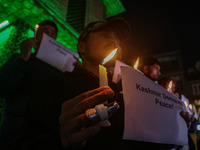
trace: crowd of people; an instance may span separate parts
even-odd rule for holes
[[[123,95],[121,92],[121,86],[112,82],[112,71],[114,67],[114,63],[108,63],[104,66],[108,69],[108,86],[99,87],[99,63],[116,47],[118,51],[116,59],[120,59],[122,51],[121,44],[128,39],[131,31],[129,24],[122,18],[113,18],[108,20],[92,22],[88,24],[79,37],[77,47],[78,52],[83,64],[75,65],[73,72],[62,72],[51,66],[36,58],[36,55],[44,33],[56,40],[58,29],[56,25],[53,21],[46,20],[39,23],[39,28],[36,37],[27,39],[21,43],[20,54],[14,54],[0,69],[0,97],[5,98],[6,102],[5,118],[1,128],[0,143],[0,149],[30,150],[51,149],[135,149],[149,149],[170,150],[178,147],[175,145],[139,141],[123,140],[124,118],[124,106]],[[103,127],[97,122],[88,119],[85,113],[87,110],[105,102],[106,100],[109,104],[115,101],[119,104],[120,109],[112,115],[109,119],[111,126]],[[159,76],[161,75],[159,62],[154,57],[145,57],[140,60],[140,70],[153,81],[157,81]],[[179,112],[188,126],[194,121],[193,117],[186,112]],[[32,46],[35,50],[35,53],[31,53]]]

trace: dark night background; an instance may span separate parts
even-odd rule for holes
[[[121,1],[127,11],[119,15],[123,17],[128,21],[131,26],[132,30],[132,34],[129,43],[129,48],[128,48],[135,57],[139,56],[165,52],[172,51],[180,50],[181,51],[183,63],[186,70],[192,67],[194,68],[196,63],[199,59],[200,41],[200,6],[198,2],[190,1],[186,1],[168,0],[157,2],[157,3],[150,1],[149,2],[140,0],[141,1],[129,0],[121,0]]]

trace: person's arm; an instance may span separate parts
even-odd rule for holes
[[[187,112],[181,111],[180,114],[183,118],[185,121],[187,125],[188,128],[191,123],[192,122],[194,121],[194,114],[191,115]]]
[[[95,106],[104,102],[110,99],[114,96],[114,92],[108,87],[102,87],[95,89],[81,94],[63,103],[62,106],[61,114],[59,118],[60,130],[61,140],[63,147],[67,148],[71,148],[75,149],[83,147],[87,142],[88,139],[90,139],[100,131],[100,125],[97,123],[92,122],[92,121],[87,118],[85,113],[87,109],[95,107]]]
[[[24,76],[27,70],[29,65],[28,66],[29,61],[28,61],[31,55],[31,51],[32,47],[36,48],[36,41],[38,41],[34,38],[29,38],[25,40],[20,44],[20,54],[16,54],[11,57],[0,69],[0,96],[1,98],[5,98],[11,94],[16,88],[21,80]]]
[[[28,130],[24,132],[25,136],[23,137],[24,141],[20,141],[20,146],[22,150],[25,146],[26,149],[33,148],[37,150],[51,145],[51,147],[59,147],[66,148],[70,148],[76,146],[80,147],[84,145],[86,140],[92,137],[98,132],[100,128],[98,124],[95,124],[91,121],[85,116],[85,111],[90,108],[107,100],[112,97],[113,97],[114,93],[109,87],[103,87],[90,91],[84,93],[76,97],[69,100],[66,93],[71,92],[76,89],[65,83],[62,79],[53,81],[54,80],[49,78],[48,82],[44,82],[35,88],[37,89],[30,98],[29,109],[29,115],[28,117],[30,121]],[[72,87],[70,89],[63,86]],[[62,82],[62,85],[58,84]],[[65,93],[64,96],[61,94]],[[58,134],[58,129],[59,131],[59,137]],[[62,98],[67,97],[64,99]]]
[[[28,67],[28,62],[20,58],[19,54],[14,54],[0,69],[0,97],[5,98],[10,95],[13,90],[15,90],[21,79],[23,78],[26,71]]]

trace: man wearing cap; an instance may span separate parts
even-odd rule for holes
[[[114,49],[117,48],[120,52],[120,43],[121,43],[128,38],[130,30],[128,23],[123,18],[114,18],[109,20],[93,22],[87,25],[87,26],[81,34],[78,40],[77,48],[82,60],[82,67],[76,69],[71,73],[67,72],[63,75],[55,76],[50,76],[38,84],[31,95],[29,101],[29,105],[24,130],[17,146],[23,149],[53,149],[74,148],[97,149],[118,149],[118,143],[121,139],[123,131],[123,112],[119,111],[115,113],[117,117],[110,118],[111,126],[100,128],[99,124],[91,121],[86,117],[85,112],[86,110],[106,101],[110,102],[117,101],[123,109],[122,95],[117,94],[116,85],[109,80],[109,87],[103,87],[99,88],[99,76],[98,78],[99,65],[104,58]],[[105,67],[107,67],[108,71],[113,67],[108,62]],[[113,91],[115,91],[115,97]]]
[[[4,121],[1,127],[0,144],[0,149],[8,149],[12,146],[14,141],[20,132],[26,109],[27,103],[27,98],[35,84],[42,78],[47,75],[54,74],[58,74],[62,72],[53,67],[41,61],[35,57],[42,39],[44,33],[45,33],[52,38],[56,39],[58,30],[57,26],[54,22],[49,20],[46,20],[39,23],[39,27],[36,36],[37,37],[25,39],[20,45],[20,54],[14,54],[0,69],[0,97],[6,99],[6,105]],[[31,48],[35,48],[35,53],[31,53]]]

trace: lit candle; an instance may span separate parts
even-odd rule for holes
[[[139,63],[139,61],[140,57],[137,57],[137,59],[133,67],[134,67],[134,69],[143,74],[145,74],[138,69]]]
[[[184,104],[186,108],[186,110],[188,106],[187,101],[184,101]]]
[[[173,81],[171,80],[168,85],[167,92],[168,90],[171,94],[172,93],[172,89]]]
[[[192,104],[189,104],[189,108],[192,112],[193,109]]]
[[[99,66],[99,79],[100,87],[104,86],[108,86],[107,71],[107,69],[103,66],[116,54],[117,50],[118,49],[114,49],[101,63]],[[99,122],[99,125],[102,126],[109,126],[112,124],[107,120]],[[104,104],[105,104],[108,102],[106,101]]]
[[[116,53],[117,52],[117,48],[113,50],[102,62],[99,66],[99,77],[100,87],[104,86],[108,86],[107,71],[107,70],[104,66]]]
[[[139,61],[140,57],[137,57],[137,59],[134,65],[134,69],[137,70],[138,70]]]
[[[34,36],[35,38],[39,27],[39,26],[40,25],[36,24],[34,30]]]

